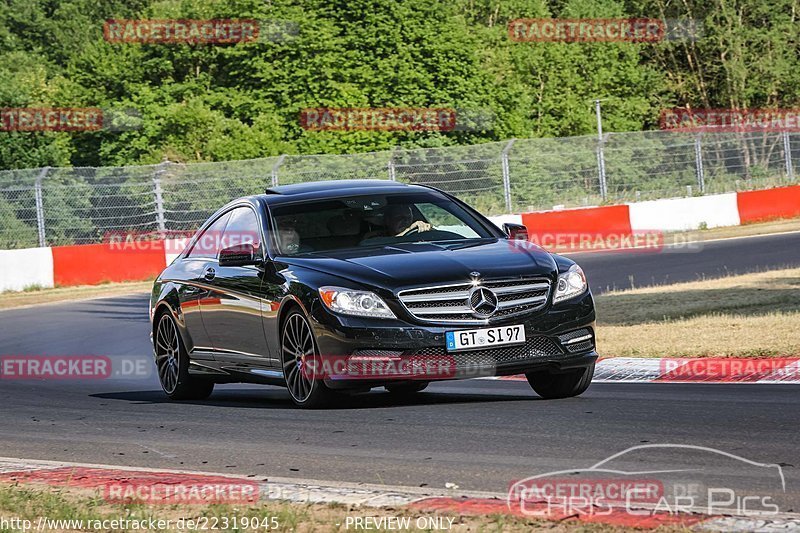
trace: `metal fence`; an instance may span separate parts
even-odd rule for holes
[[[110,233],[129,232],[152,233],[193,230],[221,205],[234,197],[263,192],[265,187],[310,181],[352,178],[375,178],[430,185],[452,193],[489,215],[576,206],[728,192],[796,183],[796,162],[800,160],[800,134],[783,132],[695,133],[652,131],[563,138],[521,139],[486,144],[340,155],[283,156],[241,161],[188,164],[165,162],[157,165],[120,167],[48,168],[0,171],[0,249],[101,242]]]

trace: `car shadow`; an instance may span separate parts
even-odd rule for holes
[[[147,404],[162,404],[169,403],[234,408],[278,409],[298,409],[291,400],[287,391],[278,389],[270,390],[229,390],[223,389],[215,391],[207,400],[186,400],[176,401],[167,399],[163,392],[158,390],[146,391],[133,391],[92,394],[91,397],[110,400],[125,401],[140,405]],[[498,402],[538,401],[542,399],[532,393],[511,395],[507,394],[474,394],[439,392],[421,392],[406,396],[399,396],[377,390],[372,392],[348,396],[342,395],[331,405],[321,410],[358,410],[393,407]]]
[[[148,310],[149,301],[148,297],[143,298],[135,297],[125,297],[123,298],[117,298],[99,299],[88,301],[74,309],[74,312],[84,314],[95,314],[105,316],[115,315],[115,317],[149,321]]]

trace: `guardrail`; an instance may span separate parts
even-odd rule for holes
[[[0,249],[102,242],[109,233],[134,232],[138,234],[193,230],[224,202],[239,196],[259,193],[268,186],[318,180],[373,178],[432,185],[458,196],[489,215],[551,209],[555,206],[578,207],[753,190],[797,183],[796,162],[800,161],[800,133],[778,132],[706,132],[650,131],[563,138],[517,139],[493,143],[341,155],[281,156],[239,161],[186,164],[167,161],[156,165],[114,167],[48,168],[0,171]]]
[[[729,226],[765,220],[800,216],[800,185],[769,189],[685,198],[659,200],[585,208],[502,215],[490,218],[498,226],[507,221],[525,225],[532,240],[555,252],[563,236],[566,240],[589,238],[590,244],[598,239],[607,239],[609,244],[624,248],[630,237],[646,235],[660,236],[669,231]],[[189,239],[184,237],[177,239],[130,241],[6,250],[0,250],[0,292],[7,290],[23,290],[29,287],[51,287],[145,280],[157,276],[183,249]],[[657,246],[649,251],[658,251],[661,247]]]

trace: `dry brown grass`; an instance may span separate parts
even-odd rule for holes
[[[66,301],[71,301],[149,292],[154,284],[151,280],[144,282],[110,283],[98,285],[50,288],[42,289],[31,289],[21,292],[4,292],[0,294],[0,309],[6,309]]]
[[[672,242],[669,237],[673,235],[683,235],[697,241],[737,237],[742,237],[771,234],[795,231],[800,231],[800,218],[792,218],[790,219],[781,219],[767,222],[753,223],[740,226],[723,227],[685,232],[670,233],[665,240],[668,242]],[[680,242],[684,242],[687,239],[676,239]]]
[[[800,269],[789,269],[702,281],[606,293],[597,297],[599,351],[606,356],[655,357],[722,356],[727,357],[781,356],[800,356]]]

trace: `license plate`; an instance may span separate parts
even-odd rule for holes
[[[466,330],[446,332],[447,351],[455,351],[476,348],[491,347],[503,345],[525,343],[525,338],[524,325],[514,325],[512,326],[507,326],[470,330]]]

